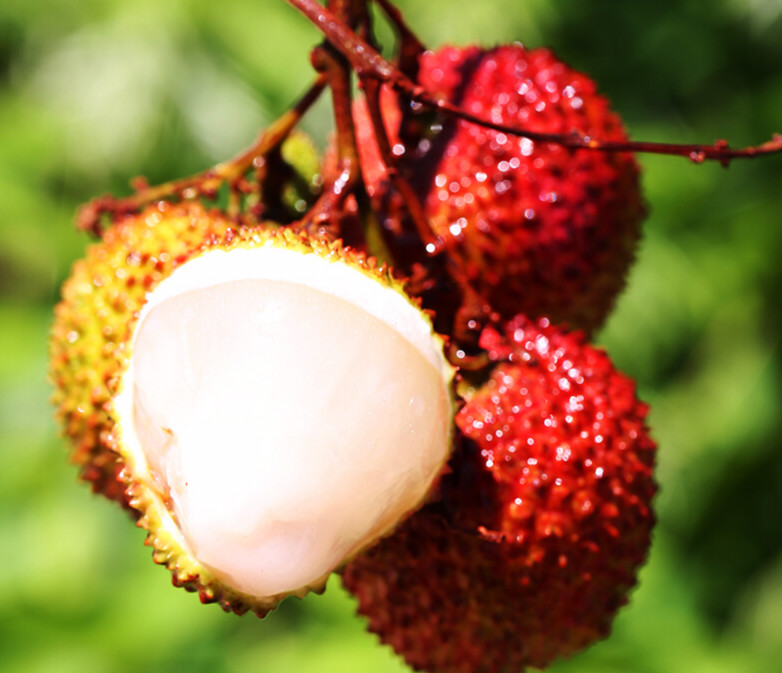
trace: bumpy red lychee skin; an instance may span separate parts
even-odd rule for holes
[[[567,656],[606,636],[617,609],[624,604],[648,551],[654,519],[651,504],[656,488],[653,476],[655,446],[644,423],[648,408],[637,399],[633,382],[617,371],[603,352],[587,344],[583,333],[568,333],[541,320],[537,324],[519,316],[502,331],[485,329],[480,343],[497,363],[489,379],[458,413],[457,424],[463,435],[463,448],[452,462],[453,472],[443,485],[444,500],[416,513],[392,535],[349,564],[343,575],[344,584],[359,600],[359,612],[369,619],[369,627],[417,670],[460,673],[523,670],[526,666],[545,667],[555,658]]]
[[[638,168],[631,154],[576,150],[508,135],[470,123],[441,118],[442,130],[409,147],[396,166],[420,194],[432,231],[443,239],[461,274],[489,305],[507,319],[520,312],[591,331],[602,325],[622,287],[638,241],[644,210],[640,193]],[[528,50],[517,44],[489,49],[448,47],[421,55],[418,81],[430,95],[450,101],[473,115],[498,123],[543,133],[578,134],[608,141],[627,140],[620,121],[591,79],[563,64],[547,49]],[[375,145],[364,137],[359,145],[370,192],[383,196],[389,185],[377,179],[383,168]],[[385,118],[392,144],[399,143],[400,114],[395,97],[386,91],[384,98]],[[366,135],[367,119],[358,122],[359,136]]]
[[[521,315],[507,324],[503,335],[491,328],[484,331],[480,344],[498,364],[488,381],[458,413],[457,424],[464,435],[479,447],[485,468],[492,474],[502,506],[498,523],[501,533],[529,542],[532,558],[546,550],[538,547],[550,538],[565,539],[573,532],[583,532],[585,522],[612,536],[620,530],[624,541],[641,531],[635,527],[650,516],[649,503],[655,489],[652,473],[656,448],[645,425],[647,406],[637,399],[634,381],[616,370],[605,352],[586,343],[584,333],[564,331],[543,319],[534,324]]]

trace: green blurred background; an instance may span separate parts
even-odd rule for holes
[[[87,672],[405,671],[405,665],[364,630],[351,601],[333,581],[324,596],[287,601],[268,619],[238,618],[170,586],[169,573],[152,563],[143,535],[121,511],[79,484],[51,418],[46,371],[46,336],[59,286],[88,241],[71,223],[75,205],[103,192],[127,193],[128,178],[144,173],[153,183],[192,173],[237,152],[304,90],[311,78],[308,51],[319,39],[314,29],[282,0],[120,0],[7,0],[0,4],[0,581],[0,671]],[[648,564],[610,639],[551,670],[563,672],[762,673],[782,670],[782,461],[780,457],[780,308],[782,252],[781,158],[737,162],[728,170],[675,158],[644,156],[645,190],[651,208],[639,259],[613,319],[599,337],[621,368],[638,379],[642,396],[652,404],[651,422],[659,445],[659,523]],[[778,0],[681,0],[676,2],[585,0],[406,0],[399,3],[426,44],[521,41],[530,46],[549,45],[567,62],[595,77],[637,139],[702,143],[726,136],[734,145],[759,143],[782,129],[782,7]],[[327,105],[320,104],[304,125],[322,144],[331,122]]]

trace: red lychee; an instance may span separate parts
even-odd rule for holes
[[[502,332],[486,328],[480,343],[497,363],[488,380],[456,416],[464,444],[452,463],[453,472],[443,485],[443,500],[414,514],[396,532],[350,563],[343,573],[344,584],[359,600],[359,612],[369,619],[369,627],[417,670],[460,673],[522,670],[527,666],[544,667],[557,657],[569,655],[606,636],[617,609],[624,604],[649,547],[654,517],[650,504],[656,489],[653,473],[655,446],[644,423],[648,408],[637,399],[633,381],[616,370],[605,353],[587,344],[582,332],[569,333],[542,320],[535,323],[521,316],[508,323]]]
[[[443,240],[461,275],[495,311],[507,318],[522,312],[533,317],[548,316],[552,321],[591,331],[602,325],[624,283],[626,272],[634,256],[644,212],[639,185],[639,170],[631,154],[568,149],[557,144],[533,142],[445,116],[416,131],[416,105],[401,111],[397,97],[386,89],[382,98],[385,123],[399,172],[409,181],[421,200],[432,232]],[[447,47],[421,55],[418,82],[430,96],[444,99],[483,119],[540,133],[577,134],[608,141],[627,140],[618,116],[610,110],[608,100],[597,93],[593,80],[562,63],[547,49],[528,50],[517,43],[492,49]],[[356,116],[362,165],[370,194],[387,203],[390,187],[364,107],[358,106]]]

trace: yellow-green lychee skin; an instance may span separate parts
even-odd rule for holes
[[[81,475],[95,490],[128,507],[124,487],[118,478],[122,465],[113,448],[112,425],[107,406],[118,386],[118,375],[122,366],[121,346],[130,338],[130,325],[144,303],[147,293],[176,267],[191,257],[210,239],[222,239],[237,228],[235,224],[215,211],[206,211],[198,202],[175,204],[159,202],[140,213],[126,216],[105,232],[102,241],[89,247],[85,258],[75,263],[71,275],[62,288],[62,300],[56,307],[50,342],[50,378],[55,388],[53,399],[63,431],[73,444],[72,459],[80,467]]]
[[[283,160],[291,167],[294,173],[293,179],[283,186],[282,198],[285,205],[294,212],[301,214],[311,205],[320,188],[322,180],[319,153],[309,136],[295,129],[284,141],[280,149]]]

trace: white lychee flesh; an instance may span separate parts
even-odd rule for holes
[[[150,487],[158,493],[190,553],[217,578],[239,592],[260,598],[281,595],[317,585],[334,569],[395,526],[401,518],[421,504],[449,454],[451,421],[450,370],[428,318],[396,289],[346,263],[278,246],[210,251],[178,268],[150,294],[133,333],[131,361],[114,404],[121,429],[121,443]]]

